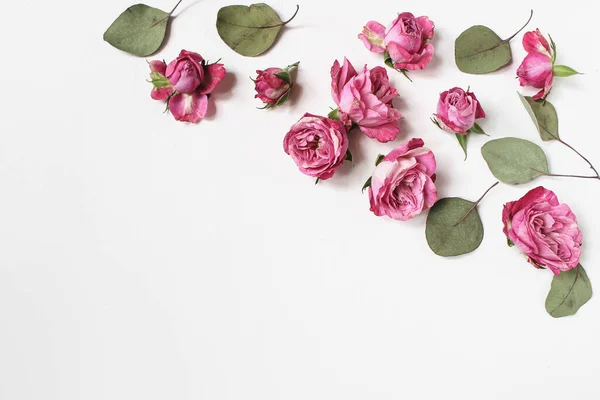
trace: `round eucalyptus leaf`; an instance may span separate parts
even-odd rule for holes
[[[461,198],[445,198],[437,201],[430,211],[426,223],[426,238],[429,246],[435,254],[445,257],[456,256],[468,253],[473,251],[479,247],[483,239],[484,233],[483,225],[478,213],[475,203]]]
[[[228,6],[221,8],[218,12],[216,26],[220,37],[230,48],[239,54],[252,57],[260,55],[271,47],[274,43],[282,27],[289,21],[283,22],[271,7],[263,3],[248,6],[238,5]]]
[[[554,276],[545,304],[546,310],[552,317],[557,318],[568,316],[575,314],[579,309],[582,306],[590,300],[592,296],[592,290],[591,283],[584,268],[579,264],[577,267],[568,271],[561,272],[560,275]]]
[[[558,116],[554,106],[549,101],[543,100],[533,100],[533,98],[529,96],[524,96],[519,93],[520,98],[523,104],[534,123],[542,140],[546,141],[559,139],[558,122]]]
[[[457,67],[463,72],[473,74],[483,74],[493,72],[506,65],[511,61],[512,57],[509,42],[500,38],[496,33],[486,26],[477,25],[469,28],[462,33],[455,41],[455,59]]]
[[[521,184],[529,182],[538,177],[549,173],[546,156],[542,149],[534,143],[526,140],[515,138],[502,138],[487,142],[481,149],[482,154],[492,174],[499,180],[508,184]]]
[[[103,36],[104,40],[116,48],[131,54],[142,57],[149,56],[158,50],[162,44],[164,40],[169,19],[169,14],[161,10],[142,4],[138,4],[130,7],[121,14],[111,25],[106,31]]]

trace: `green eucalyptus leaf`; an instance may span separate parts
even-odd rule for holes
[[[558,122],[558,115],[553,105],[549,101],[541,100],[533,100],[533,98],[529,96],[524,96],[519,93],[520,98],[527,111],[534,123],[542,140],[546,141],[559,139]]]
[[[553,68],[553,72],[554,76],[559,77],[567,77],[575,75],[577,75],[582,74],[572,68],[569,67],[564,65],[554,65]]]
[[[478,248],[483,240],[484,232],[483,225],[477,210],[476,203],[460,198],[445,198],[437,201],[430,211],[426,223],[426,238],[429,246],[435,254],[445,257],[457,256],[471,252]]]
[[[260,55],[270,48],[274,43],[282,27],[294,18],[296,14],[288,21],[282,22],[280,18],[270,6],[263,3],[248,6],[238,5],[227,6],[222,8],[218,11],[216,26],[220,37],[230,48],[239,54],[252,57]]]
[[[113,46],[121,50],[134,55],[142,57],[149,56],[158,50],[164,41],[165,36],[170,14],[156,8],[151,7],[144,4],[138,4],[130,7],[121,14],[111,25],[106,31],[103,36],[104,40]]]
[[[586,272],[582,266],[578,265],[577,267],[568,271],[564,271],[553,278],[550,290],[546,299],[545,306],[547,311],[552,317],[557,318],[573,315],[578,311],[578,309],[590,300],[592,296],[592,291],[591,284]]]
[[[478,25],[473,26],[462,32],[455,42],[455,61],[458,68],[463,72],[473,74],[483,74],[492,72],[497,70],[511,62],[512,58],[509,42],[529,23],[533,15],[533,10],[529,19],[525,25],[516,33],[507,39],[502,40],[495,32],[486,26]]]
[[[515,138],[502,138],[487,142],[482,148],[481,152],[492,174],[499,180],[505,183],[512,184],[521,184],[529,182],[538,177],[549,173],[546,156],[542,149],[534,143],[526,140]]]
[[[511,61],[512,57],[509,42],[501,39],[496,33],[489,28],[481,25],[477,25],[471,27],[462,33],[455,41],[455,59],[457,67],[463,72],[473,74],[483,74],[493,72],[506,65]]]
[[[464,152],[465,156],[465,161],[467,158],[467,147],[468,135],[463,134],[459,133],[456,133],[455,135],[460,145]]]

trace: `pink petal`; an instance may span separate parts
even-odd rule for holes
[[[208,99],[207,95],[195,92],[191,94],[178,93],[171,98],[169,102],[169,109],[176,120],[187,122],[196,122],[205,117],[208,104]]]
[[[422,30],[423,39],[432,39],[434,35],[434,23],[426,16],[423,16],[416,18],[417,23],[418,23]]]
[[[377,53],[383,53],[385,50],[384,40],[385,32],[385,27],[379,23],[375,21],[369,21],[364,28],[362,33],[358,36],[363,42],[365,46],[371,51]]]
[[[205,72],[203,81],[198,89],[200,94],[208,94],[212,92],[216,87],[224,78],[226,74],[226,70],[223,64],[212,64],[205,67]]]

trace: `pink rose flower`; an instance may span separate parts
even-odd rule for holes
[[[537,94],[533,96],[534,100],[545,98],[549,93],[552,87],[553,81],[553,52],[548,42],[540,32],[538,28],[537,30],[525,33],[523,39],[523,45],[528,54],[516,72],[521,86],[530,86],[542,89]]]
[[[371,21],[367,23],[359,37],[370,51],[380,53],[387,52],[395,68],[399,70],[415,70],[424,69],[427,64],[431,61],[434,53],[434,46],[427,42],[434,37],[434,23],[425,16],[415,18],[413,14],[406,12],[398,15],[398,16],[385,31],[383,25],[375,21]]]
[[[386,156],[376,168],[371,178],[371,184],[369,188],[370,209],[375,215],[380,216],[386,215],[391,218],[403,221],[413,218],[422,212],[432,207],[437,200],[437,191],[434,184],[435,180],[436,161],[433,153],[428,149],[423,147],[424,143],[422,139],[414,138],[398,147]]]
[[[271,108],[283,104],[287,99],[293,83],[292,79],[289,73],[290,69],[297,67],[299,63],[295,63],[285,68],[285,69],[273,67],[265,70],[257,70],[257,77],[254,81],[255,85],[255,89],[257,93],[254,97],[261,99],[266,104],[265,108]]]
[[[206,65],[206,61],[197,53],[182,50],[178,58],[167,65],[163,61],[150,61],[151,75],[154,88],[150,96],[154,99],[167,101],[169,110],[176,120],[187,122],[196,122],[205,117],[208,105],[208,96],[225,77],[226,71],[222,64],[216,64]]]
[[[529,192],[518,201],[507,203],[504,207],[502,217],[505,236],[528,257],[528,261],[536,267],[547,267],[556,275],[576,267],[578,265],[581,252],[582,234],[578,227],[576,217],[567,204],[560,204],[555,193],[542,187],[537,187]]]
[[[285,136],[283,144],[284,150],[294,161],[302,173],[323,180],[331,178],[338,167],[342,165],[347,155],[348,147],[348,137],[344,126],[341,121],[331,119],[306,113],[290,130]]]
[[[477,119],[486,117],[485,113],[474,93],[456,87],[442,93],[439,100],[437,108],[437,113],[433,116],[441,128],[446,131],[452,133],[458,133],[466,135],[475,123],[476,118]]]
[[[386,70],[381,67],[376,67],[370,70],[365,66],[361,72],[357,73],[352,65],[348,60],[344,58],[344,63],[342,67],[336,60],[331,70],[332,84],[332,97],[337,105],[341,120],[347,125],[356,124],[368,137],[375,138],[381,142],[387,142],[395,139],[400,131],[398,121],[402,116],[399,111],[393,108],[392,101],[398,94],[397,90],[391,87]]]

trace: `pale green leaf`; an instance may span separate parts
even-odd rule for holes
[[[592,289],[591,284],[586,272],[582,266],[578,265],[577,267],[568,271],[561,272],[560,275],[554,276],[545,304],[547,312],[553,317],[558,318],[572,315],[576,313],[578,309],[590,300],[592,296]]]
[[[142,57],[149,56],[159,49],[164,40],[169,19],[169,14],[161,10],[142,4],[138,4],[130,7],[121,14],[111,25],[104,34],[103,39],[113,46],[121,50],[134,55]]]
[[[558,122],[558,115],[553,105],[549,102],[545,100],[533,100],[533,98],[529,96],[524,96],[519,93],[520,98],[523,104],[534,123],[542,140],[546,141],[559,139]]]
[[[483,225],[477,210],[476,204],[470,201],[460,198],[445,198],[437,201],[430,211],[426,223],[426,238],[429,246],[435,254],[446,257],[462,255],[473,251],[479,247],[483,239],[484,233]]]
[[[538,177],[549,173],[546,156],[542,149],[534,143],[526,140],[515,138],[503,138],[487,142],[482,148],[481,152],[492,174],[499,180],[505,183],[512,184],[521,184],[529,182]]]

